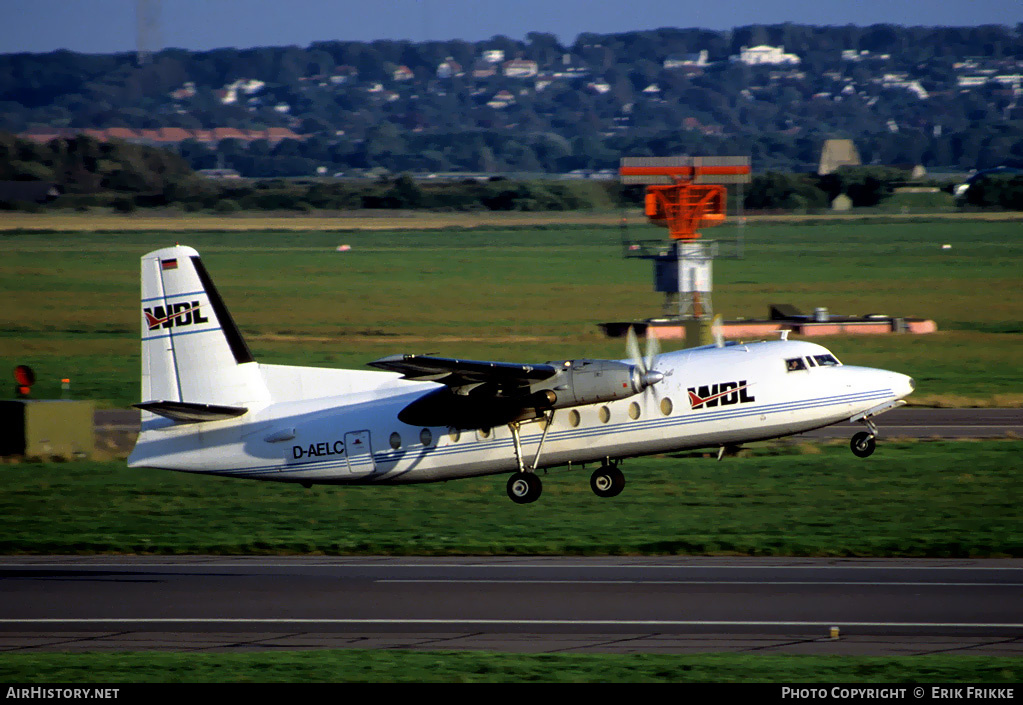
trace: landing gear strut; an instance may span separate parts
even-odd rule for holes
[[[552,410],[535,420],[544,422],[543,431],[531,466],[528,470],[523,460],[520,432],[521,422],[512,422],[508,424],[513,437],[515,454],[519,470],[509,478],[507,485],[508,496],[515,502],[520,504],[531,503],[538,499],[542,491],[542,483],[539,477],[533,472],[537,469],[542,449],[554,417],[554,411]]]
[[[873,421],[873,417],[892,409],[905,405],[906,401],[898,400],[891,400],[880,405],[867,410],[850,418],[850,422],[859,422],[864,424],[868,430],[855,433],[850,442],[850,447],[854,455],[863,458],[870,456],[875,450],[876,438],[879,434],[878,428]]]
[[[614,497],[621,493],[625,484],[625,480],[624,475],[617,465],[611,464],[602,466],[592,473],[590,480],[590,485],[593,492],[598,496],[604,498]]]

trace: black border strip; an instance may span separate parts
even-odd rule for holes
[[[233,355],[237,363],[241,364],[255,361],[253,356],[242,335],[208,273],[198,256],[192,256],[191,260],[202,285],[209,299]]]

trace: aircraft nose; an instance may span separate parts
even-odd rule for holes
[[[892,388],[898,398],[902,398],[909,395],[915,390],[916,384],[913,378],[903,374],[897,373],[893,373]]]

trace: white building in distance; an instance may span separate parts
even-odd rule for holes
[[[743,63],[749,65],[798,65],[801,60],[797,55],[784,52],[784,47],[774,47],[766,45],[761,45],[754,47],[741,47],[740,54],[729,57],[730,61]]]

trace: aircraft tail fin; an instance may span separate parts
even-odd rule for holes
[[[186,407],[196,411],[201,404],[216,407],[246,407],[269,399],[268,391],[253,356],[196,251],[192,248],[180,245],[149,252],[141,260],[142,358],[142,409],[156,413],[176,410],[179,417]]]

